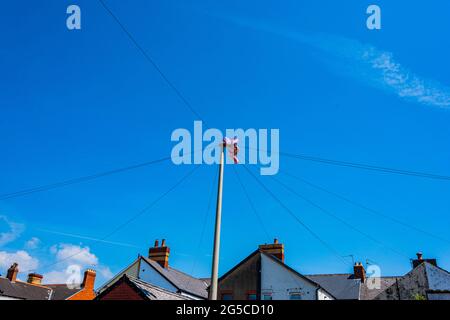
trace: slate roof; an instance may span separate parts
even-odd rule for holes
[[[428,262],[424,262],[425,269],[425,273],[428,281],[428,289],[438,291],[450,291],[450,272],[440,267]]]
[[[81,290],[81,288],[79,289],[72,289],[68,288],[66,284],[45,284],[45,287],[52,289],[52,293],[51,300],[65,300]]]
[[[187,297],[180,294],[171,292],[165,289],[155,286],[136,278],[128,277],[128,278],[140,292],[144,295],[150,300],[192,300]],[[127,277],[126,275],[123,276]]]
[[[83,289],[70,289],[64,284],[44,284],[40,285],[32,284],[18,280],[14,282],[12,282],[8,279],[4,277],[0,277],[0,296],[4,296],[13,298],[29,300],[65,300],[71,296]]]
[[[95,300],[102,300],[106,297],[116,288],[125,283],[141,297],[145,300],[192,300],[194,299],[183,295],[179,293],[172,292],[166,289],[154,285],[132,276],[124,274],[110,286],[96,296]]]
[[[313,281],[317,283],[323,288],[332,294],[336,299],[341,300],[355,300],[359,299],[360,295],[360,287],[361,283],[359,279],[354,279],[352,274],[320,274],[318,275],[306,275],[306,277]]]
[[[208,298],[208,293],[207,289],[208,287],[208,282],[204,280],[193,277],[180,271],[170,267],[166,268],[161,267],[158,263],[150,259],[143,257],[142,258],[164,277],[170,282],[179,290],[189,294],[192,294],[201,298]]]
[[[399,277],[381,277],[380,280],[380,284],[379,288],[374,288],[367,282],[361,285],[360,292],[360,299],[363,300],[372,300],[376,298],[380,293],[384,291],[391,286],[396,283],[397,279],[399,279]]]
[[[447,271],[429,262],[429,258],[418,265],[404,276],[396,278],[391,285],[384,288],[384,290],[380,290],[379,294],[374,298],[382,300],[409,300],[413,299],[414,294],[424,295],[432,290],[445,291],[450,290],[450,273]]]
[[[10,282],[10,280],[4,277],[0,277],[0,296],[4,296],[13,298],[31,300],[49,300],[51,297],[52,289],[48,288],[44,286],[35,285],[24,282],[18,280],[14,282]]]

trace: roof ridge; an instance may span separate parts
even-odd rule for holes
[[[179,290],[184,291],[188,293],[196,296],[203,297],[203,298],[207,296],[206,289],[208,285],[204,281],[189,275],[177,269],[173,268],[164,268],[157,263],[157,262],[143,256],[140,257],[146,262],[156,271],[169,282]],[[189,284],[194,284],[194,286],[190,288],[186,287],[186,285],[182,282],[186,282],[186,280],[177,279],[177,275],[181,275],[189,279]],[[195,284],[200,285],[200,281],[202,288],[195,288]],[[191,281],[195,279],[197,281]]]
[[[49,290],[52,290],[52,288],[50,288],[45,285],[39,284],[35,284],[20,280],[16,280],[15,283],[19,283],[32,286],[41,288]]]

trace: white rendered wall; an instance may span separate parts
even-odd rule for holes
[[[262,254],[261,257],[261,294],[272,292],[272,300],[289,300],[291,296],[291,293],[299,293],[302,300],[317,300],[317,287],[313,285],[308,281],[297,275],[270,258]]]

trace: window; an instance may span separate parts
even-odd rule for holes
[[[247,300],[257,300],[257,295],[254,293],[251,293],[247,294]]]
[[[232,293],[222,293],[222,300],[233,300],[233,296]]]
[[[270,294],[263,294],[263,300],[272,300],[272,295]]]
[[[302,297],[300,293],[290,293],[290,300],[302,300]]]

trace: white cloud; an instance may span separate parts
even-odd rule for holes
[[[1,232],[0,233],[0,246],[2,246],[13,241],[19,237],[24,230],[24,225],[10,221],[8,220],[6,216],[0,215],[0,220],[2,220],[7,225],[9,230]]]
[[[43,282],[46,284],[63,284],[67,282],[68,276],[65,270],[60,271],[54,270],[53,271],[43,274]]]
[[[114,275],[110,269],[110,268],[106,266],[101,266],[103,267],[99,267],[97,271],[103,278],[108,279],[112,278]]]
[[[90,247],[64,243],[53,245],[50,249],[50,253],[55,256],[57,264],[55,264],[55,269],[44,274],[44,283],[66,283],[70,279],[77,283],[81,283],[83,278],[83,271],[88,268],[94,268],[97,272],[97,278],[96,283],[102,283],[108,279],[112,278],[113,274],[109,268],[99,263],[99,259],[95,254],[91,252]]]
[[[25,244],[25,247],[29,249],[36,249],[40,244],[40,239],[36,237],[32,237],[32,238],[28,240]]]
[[[56,256],[56,260],[60,262],[64,262],[64,264],[68,265],[72,264],[76,264],[80,265],[84,267],[90,266],[94,266],[98,264],[98,259],[96,255],[90,252],[90,248],[86,246],[82,247],[77,245],[63,243],[58,245],[52,246],[50,250]]]
[[[97,256],[91,252],[90,247],[64,243],[54,245],[50,248],[50,252],[53,257],[54,265],[55,269],[49,271],[43,274],[44,278],[42,283],[64,284],[69,280],[77,283],[81,283],[83,279],[83,273],[86,268],[94,268],[97,272],[97,277],[96,284],[101,283],[113,277],[113,273],[107,266],[100,264]],[[38,272],[44,272],[45,270],[39,270],[39,259],[32,257],[26,250],[19,250],[15,252],[0,251],[0,273],[5,274],[8,268],[15,262],[19,264],[19,277],[23,278],[28,273],[32,271]],[[27,243],[31,241],[34,245],[37,241],[32,238]],[[46,264],[53,264],[50,262],[44,264],[44,268]]]
[[[19,272],[27,272],[31,270],[36,270],[39,264],[39,260],[33,257],[27,252],[23,250],[18,250],[20,251],[12,252],[0,251],[0,270],[7,270],[14,262],[18,263],[19,267]]]

